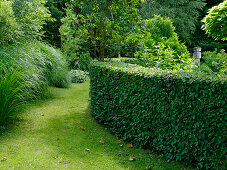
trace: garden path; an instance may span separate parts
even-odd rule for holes
[[[29,105],[25,111],[20,114],[20,120],[16,121],[14,125],[8,130],[0,135],[0,169],[85,169],[146,169],[150,168],[155,169],[185,169],[184,165],[174,162],[169,162],[154,154],[147,150],[126,147],[127,143],[117,143],[119,140],[109,133],[107,129],[99,124],[90,114],[89,107],[89,81],[82,84],[72,84],[70,88],[66,89],[50,88],[50,93],[52,97],[48,99],[43,99]]]

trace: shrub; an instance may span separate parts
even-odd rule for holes
[[[163,18],[159,16],[154,15],[153,19],[145,20],[142,29],[143,34],[141,36],[139,41],[135,41],[139,43],[139,48],[136,52],[135,57],[139,60],[141,65],[147,67],[159,67],[163,69],[186,69],[190,68],[190,63],[189,54],[185,45],[179,42],[177,34],[174,31],[175,29],[172,24],[171,20],[168,18]]]
[[[66,62],[60,51],[56,50],[49,46],[45,44],[38,42],[35,42],[22,45],[9,46],[0,48],[0,126],[6,124],[7,124],[8,120],[12,118],[17,110],[23,107],[26,102],[41,96],[45,93],[47,85],[53,85],[59,87],[65,87],[69,86],[70,82],[70,77]]]
[[[227,54],[223,48],[220,52],[216,52],[218,51],[216,50],[212,52],[208,51],[207,52],[203,52],[203,56],[202,58],[204,62],[205,65],[210,69],[212,73],[221,74],[226,74],[227,72]],[[205,69],[204,71],[202,64],[201,67],[202,65],[201,69],[200,67],[201,71],[206,72],[207,70]]]
[[[95,62],[91,64],[90,73],[90,80],[91,84],[90,91],[92,115],[100,122],[107,126],[114,134],[125,140],[129,141],[138,146],[148,147],[161,153],[168,159],[188,162],[196,165],[201,168],[212,169],[225,169],[225,147],[226,140],[223,132],[226,128],[225,118],[225,113],[227,81],[215,76],[208,76],[201,73],[185,72],[179,72],[154,68],[150,69],[130,64],[110,62],[112,63]]]
[[[88,77],[88,73],[81,70],[71,70],[70,74],[71,73],[72,82],[75,83],[83,83]]]
[[[92,58],[91,58],[89,53],[87,51],[86,53],[82,53],[79,57],[78,62],[78,64],[74,67],[84,71],[89,71],[90,64],[92,60]]]
[[[19,36],[21,36],[21,33],[19,29],[20,27],[18,23],[16,22],[16,18],[14,15],[13,10],[11,6],[12,6],[12,1],[6,1],[0,0],[0,36],[0,45],[5,44],[12,42],[17,41]]]
[[[23,42],[29,39],[32,39],[41,38],[44,32],[45,31],[42,31],[43,26],[46,22],[47,21],[51,21],[52,19],[50,17],[49,11],[44,5],[46,1],[44,0],[32,0],[34,1],[28,0],[0,0],[0,45],[5,45],[14,43]]]

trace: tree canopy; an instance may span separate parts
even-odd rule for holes
[[[200,14],[200,12],[203,8],[205,5],[204,0],[152,0],[146,0],[141,11],[142,17],[146,19],[150,19],[151,18],[155,15],[160,15],[163,17],[168,17],[172,20],[180,39],[190,43],[192,37],[190,36],[195,32],[196,28],[196,23]]]
[[[225,2],[218,4],[220,5],[215,6],[210,9],[209,8],[208,15],[203,19],[203,23],[204,23],[202,27],[206,32],[207,34],[217,40],[227,40],[227,0],[223,1]]]
[[[135,24],[139,21],[138,9],[141,4],[141,0],[130,0],[132,1],[124,0],[115,0],[111,1],[107,0],[100,1],[92,0],[75,0],[70,3],[67,9],[66,17],[62,20],[63,24],[60,29],[60,32],[62,37],[62,41],[67,43],[73,39],[80,37],[80,42],[83,41],[84,48],[88,50],[93,57],[102,59],[106,55],[106,51],[109,51],[108,54],[109,56],[112,48],[115,47],[114,51],[118,51],[121,47],[121,41],[126,37],[128,32],[133,29]]]

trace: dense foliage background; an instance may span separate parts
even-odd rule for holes
[[[167,16],[172,20],[175,27],[176,27],[176,31],[182,41],[186,43],[188,47],[192,48],[196,46],[202,47],[204,51],[209,50],[214,50],[215,47],[219,49],[227,47],[227,43],[220,41],[215,41],[211,38],[207,38],[207,36],[201,28],[202,24],[202,19],[207,15],[208,9],[224,1],[222,0],[215,0],[211,1],[207,0],[183,0],[179,1],[171,0],[146,0],[141,11],[142,17],[147,19],[152,18],[154,14],[163,16],[163,17]]]

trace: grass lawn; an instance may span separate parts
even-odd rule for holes
[[[190,169],[181,164],[174,162],[169,162],[154,154],[150,151],[136,148],[129,148],[125,146],[129,143],[117,143],[118,139],[111,135],[106,128],[101,125],[90,115],[89,106],[89,82],[81,84],[72,84],[70,88],[66,89],[50,88],[52,96],[50,99],[41,100],[29,105],[27,110],[21,113],[20,118],[10,129],[0,135],[0,169],[165,169],[163,170],[172,169]],[[131,157],[137,158],[134,160],[129,160]]]

